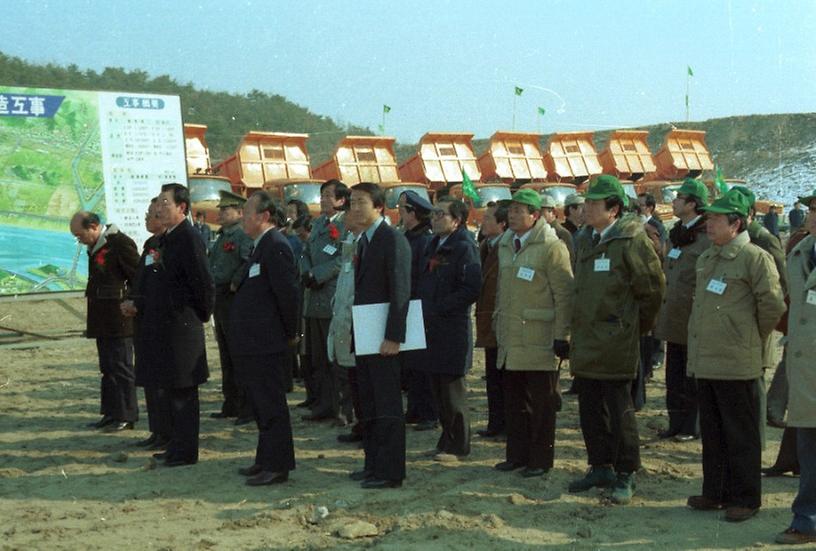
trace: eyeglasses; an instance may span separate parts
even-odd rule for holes
[[[446,211],[442,209],[436,208],[431,211],[431,216],[435,218],[440,218],[450,214]]]

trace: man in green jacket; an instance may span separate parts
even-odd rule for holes
[[[689,507],[700,510],[726,509],[725,519],[734,522],[743,521],[753,516],[761,506],[761,447],[759,430],[760,400],[759,380],[762,376],[764,343],[785,310],[778,273],[769,254],[750,243],[747,231],[748,200],[738,190],[731,190],[708,207],[707,234],[713,245],[697,260],[695,294],[688,329],[688,371],[697,378],[702,442],[703,493],[687,498]]]
[[[569,492],[581,492],[591,488],[612,486],[611,499],[616,503],[625,504],[630,501],[635,488],[634,473],[640,466],[638,432],[631,395],[631,385],[638,371],[640,337],[653,327],[665,288],[664,278],[659,259],[639,217],[622,213],[629,202],[619,180],[609,175],[601,175],[591,183],[586,197],[585,212],[586,227],[576,233],[575,299],[572,320],[572,351],[570,365],[579,399],[579,413],[590,469],[584,478],[571,482]]]

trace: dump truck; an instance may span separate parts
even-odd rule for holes
[[[559,220],[564,220],[564,204],[567,196],[577,193],[577,188],[574,184],[564,183],[542,182],[522,183],[517,189],[526,188],[531,188],[535,190],[542,196],[546,195],[552,198],[556,204],[556,215]]]
[[[703,172],[714,168],[712,159],[705,143],[705,131],[674,129],[667,133],[660,149],[654,156],[656,167],[656,177],[648,179],[675,180],[687,177],[698,178]]]
[[[629,130],[617,130],[611,134],[606,148],[600,153],[599,158],[603,172],[607,174],[611,174],[621,179],[626,179],[636,182],[642,179],[647,175],[656,172],[656,166],[647,142],[649,131]]]
[[[498,131],[491,136],[487,150],[478,159],[478,163],[484,182],[500,182],[512,184],[518,182],[542,182],[547,180],[547,172],[544,162],[543,154],[540,147],[540,134],[510,131]]]
[[[400,181],[394,148],[395,138],[382,136],[346,136],[339,142],[331,159],[311,171],[314,178],[325,180],[337,179],[350,186],[360,182],[371,182],[376,183]]]
[[[565,182],[574,184],[580,188],[586,187],[582,185],[594,175],[602,174],[602,170],[593,141],[593,134],[589,132],[566,132],[553,134],[544,152],[544,163],[550,180],[558,182]]]
[[[190,208],[193,213],[204,212],[206,221],[209,225],[214,227],[218,225],[218,210],[217,205],[220,199],[220,190],[229,191],[232,183],[226,178],[213,175],[206,137],[207,126],[198,124],[184,124],[186,162],[191,203]]]
[[[419,145],[419,151],[399,167],[399,180],[407,182],[419,182],[425,184],[433,191],[449,188],[453,185],[461,183],[463,179],[462,172],[466,172],[471,181],[476,182],[480,180],[482,176],[473,150],[472,143],[473,133],[429,132],[422,136]]]
[[[462,184],[455,184],[448,188],[447,193],[450,197],[463,200],[468,206],[470,211],[469,213],[468,224],[478,228],[481,224],[483,220],[485,211],[489,202],[497,202],[511,199],[512,193],[510,185],[505,183],[496,182],[494,183],[477,183],[473,185],[479,197],[479,201],[473,201],[473,199],[464,195]]]

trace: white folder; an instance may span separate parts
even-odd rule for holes
[[[354,338],[354,352],[356,356],[379,354],[380,348],[384,338],[390,303],[376,303],[376,304],[356,305],[352,307],[352,311]],[[405,341],[399,346],[401,351],[426,349],[426,343],[421,300],[416,299],[410,301],[406,323],[406,330]]]

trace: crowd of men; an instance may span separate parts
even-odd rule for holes
[[[212,417],[257,423],[259,434],[254,463],[239,470],[250,486],[284,482],[296,465],[287,395],[295,378],[302,378],[306,393],[304,420],[350,428],[337,440],[362,444],[365,462],[349,477],[369,489],[396,488],[406,479],[405,425],[441,433],[429,457],[442,462],[462,461],[471,451],[471,423],[465,382],[475,347],[484,349],[488,423],[478,436],[505,438],[505,456],[494,469],[528,478],[544,476],[554,465],[556,419],[562,400],[558,376],[564,360],[569,362],[589,468],[584,476],[569,483],[570,493],[605,488],[612,503],[627,504],[632,500],[641,463],[636,411],[645,403],[645,384],[665,343],[668,428],[659,435],[680,442],[702,439],[703,492],[687,499],[689,508],[724,511],[726,521],[749,520],[761,508],[761,457],[766,423],[786,426],[779,460],[764,473],[769,477],[793,470],[801,475],[793,522],[776,540],[785,543],[816,542],[816,372],[812,367],[816,299],[816,193],[799,199],[809,210],[789,240],[787,263],[779,239],[755,221],[754,194],[738,186],[709,204],[707,186],[686,178],[671,207],[678,220],[668,233],[656,215],[654,197],[628,198],[618,178],[604,174],[591,181],[585,194],[567,198],[563,225],[556,219],[555,204],[532,189],[519,189],[509,201],[488,205],[478,240],[468,229],[469,208],[463,201],[443,196],[434,203],[409,190],[399,198],[400,228],[393,228],[384,216],[385,191],[371,182],[348,187],[334,179],[321,185],[321,215],[312,219],[302,202],[280,205],[264,190],[245,198],[223,191],[215,240],[205,239],[188,220],[191,199],[185,186],[167,183],[147,209],[146,226],[151,235],[139,256],[135,242],[91,212],[78,212],[70,229],[88,248],[88,336],[96,339],[102,376],[102,418],[92,426],[110,432],[132,429],[138,415],[135,386],[144,387],[151,436],[140,443],[171,468],[198,462],[199,386],[208,380],[204,324],[213,317],[222,373],[223,405]],[[380,304],[387,310],[378,353],[356,354],[354,332],[356,306]],[[427,347],[403,352],[410,301],[420,303]],[[766,396],[763,374],[772,364],[773,329],[786,333],[783,360]],[[470,308],[475,304],[475,342]]]

